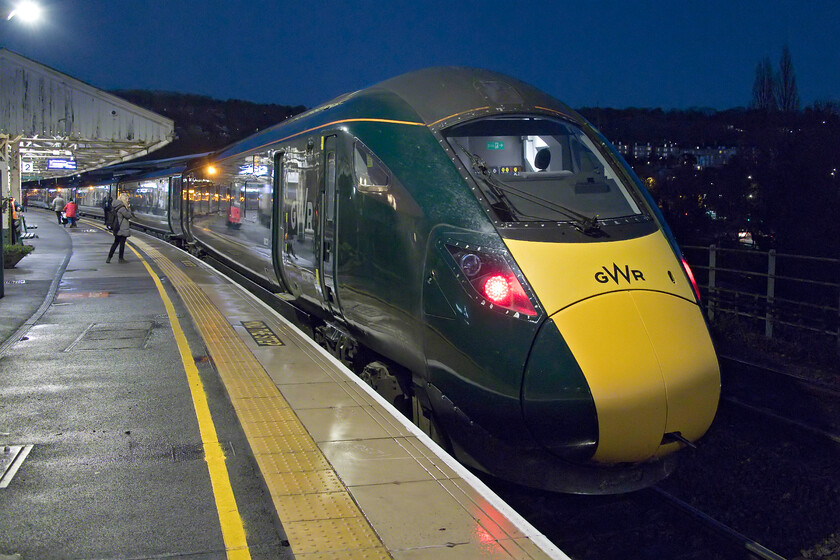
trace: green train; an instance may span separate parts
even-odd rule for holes
[[[582,117],[547,94],[510,77],[478,69],[443,67],[413,72],[339,98],[193,162],[183,174],[178,234],[186,245],[217,260],[268,291],[311,329],[312,335],[465,464],[516,483],[561,492],[605,494],[630,491],[654,484],[674,470],[679,450],[701,438],[714,420],[720,393],[719,368],[690,271],[653,200],[613,147]]]

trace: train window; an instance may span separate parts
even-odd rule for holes
[[[389,173],[384,165],[369,149],[359,142],[356,142],[354,164],[358,188],[360,192],[371,193],[383,193],[388,191],[389,187]]]
[[[335,208],[335,197],[336,175],[336,156],[335,152],[330,152],[327,154],[326,185],[326,218],[329,223],[334,222]]]
[[[210,213],[217,215],[221,213],[220,197],[219,193],[222,187],[218,184],[214,184],[211,191],[210,196]]]
[[[262,184],[258,183],[246,182],[243,188],[245,195],[245,218],[251,222],[255,222],[258,220],[261,209],[261,194],[264,188]]]
[[[534,116],[483,118],[455,126],[444,133],[465,168],[473,174],[501,221],[578,221],[583,218],[617,218],[641,214],[640,206],[633,197],[632,187],[627,185],[595,144],[582,129],[569,122]]]

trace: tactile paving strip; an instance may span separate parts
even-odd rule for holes
[[[138,239],[131,242],[146,253],[164,273],[178,292],[200,331],[241,422],[296,557],[307,560],[354,559],[378,560],[391,558],[369,523],[267,373],[227,321],[203,292],[187,276],[159,251]]]

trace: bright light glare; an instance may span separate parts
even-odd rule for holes
[[[34,2],[28,1],[24,1],[17,5],[9,14],[7,19],[11,20],[14,16],[28,23],[33,23],[40,19],[41,13],[41,7]]]
[[[502,304],[508,300],[510,296],[510,287],[506,278],[499,275],[495,275],[488,279],[484,285],[484,289],[486,297],[495,303]]]

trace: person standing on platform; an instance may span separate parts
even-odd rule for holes
[[[113,199],[109,193],[102,201],[103,215],[104,222],[108,227],[110,223],[110,215],[112,211],[113,205]]]
[[[52,203],[52,209],[55,211],[59,225],[63,225],[62,220],[62,212],[67,202],[58,194]]]
[[[69,222],[71,228],[76,228],[77,212],[77,206],[74,200],[70,200],[65,206],[63,210],[64,210],[65,215]]]
[[[10,229],[11,238],[8,242],[14,245],[20,237],[22,232],[21,227],[21,223],[19,213],[21,207],[14,198],[9,198],[9,211],[10,209],[12,227]]]
[[[121,193],[118,198],[112,209],[113,216],[112,220],[113,224],[112,230],[114,235],[114,240],[105,263],[110,263],[116,249],[119,247],[119,262],[125,262],[124,255],[126,241],[128,236],[130,236],[130,220],[134,219],[135,217],[129,206],[129,197],[127,193]]]

